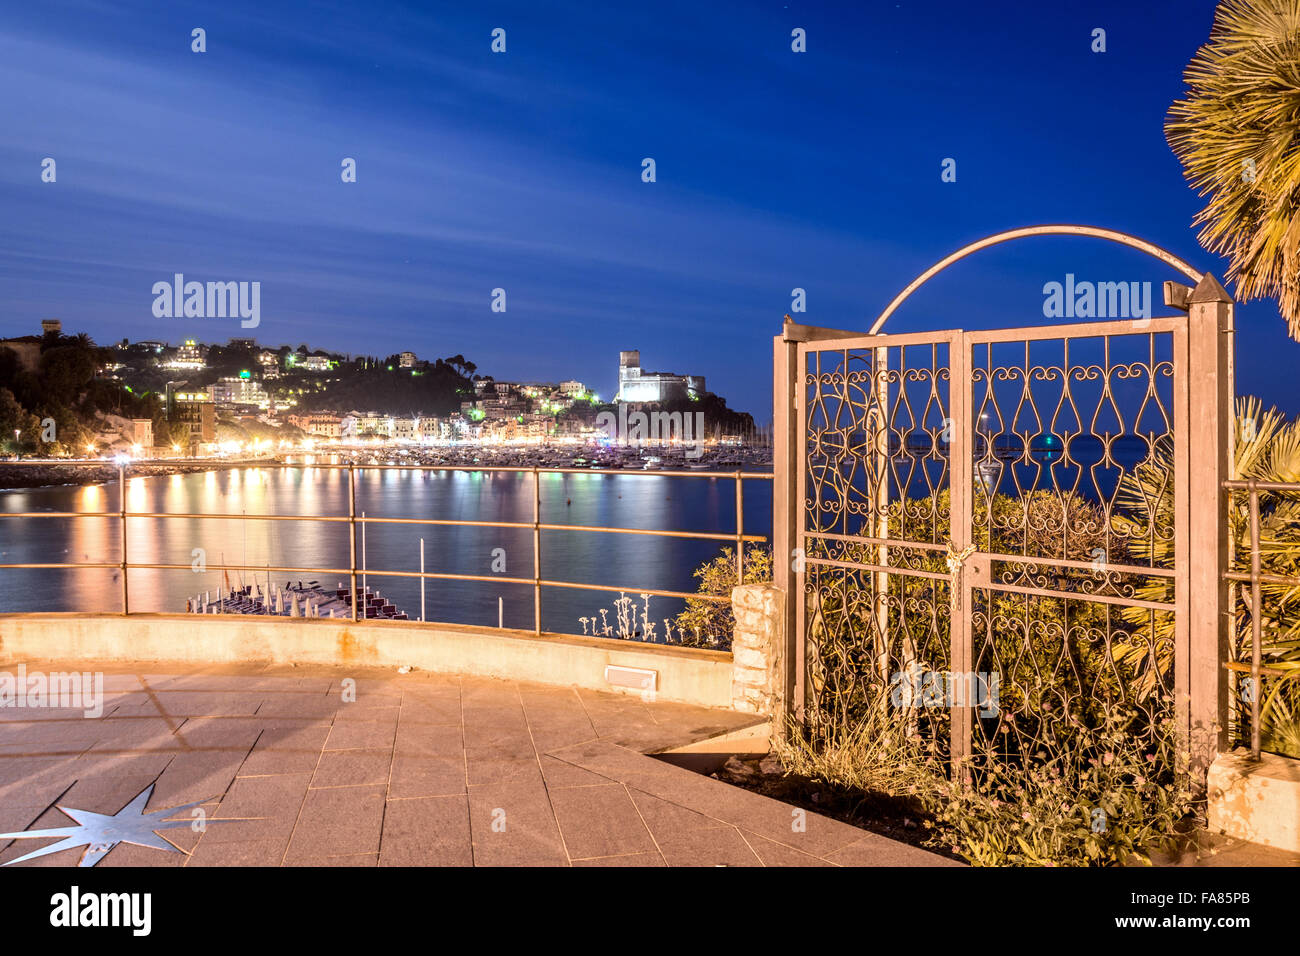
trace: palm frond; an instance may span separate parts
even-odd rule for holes
[[[1202,229],[1198,237],[1206,249],[1229,258],[1228,278],[1234,282],[1239,300],[1276,296],[1292,337],[1300,341],[1300,0],[1223,0],[1217,11],[1209,42],[1196,53],[1185,72],[1186,97],[1172,104],[1165,125],[1167,139],[1194,190],[1210,199],[1194,221]]]

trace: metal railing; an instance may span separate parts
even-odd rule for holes
[[[1252,759],[1259,760],[1261,756],[1261,704],[1263,676],[1285,677],[1293,672],[1263,664],[1263,585],[1269,584],[1300,589],[1300,576],[1280,575],[1262,572],[1262,548],[1260,493],[1278,493],[1300,497],[1300,482],[1265,482],[1249,480],[1228,480],[1222,485],[1228,492],[1230,506],[1232,493],[1246,493],[1248,497],[1247,543],[1249,550],[1249,571],[1238,571],[1228,568],[1223,577],[1233,585],[1248,585],[1250,593],[1250,661],[1248,665],[1238,661],[1224,663],[1225,669],[1237,674],[1249,674],[1250,692],[1246,697],[1250,707],[1250,751]],[[1236,616],[1235,594],[1230,613],[1230,621],[1235,622]]]
[[[541,596],[543,587],[606,591],[630,591],[657,596],[730,603],[730,597],[668,590],[566,581],[542,577],[541,533],[545,531],[575,531],[722,541],[735,543],[737,582],[744,581],[744,552],[746,543],[767,541],[769,536],[744,533],[744,481],[753,480],[772,481],[772,473],[739,470],[721,471],[638,470],[442,464],[430,465],[271,462],[240,464],[261,469],[308,469],[346,471],[348,476],[348,515],[308,515],[147,512],[130,511],[127,507],[126,485],[131,463],[73,460],[31,459],[5,462],[4,466],[79,467],[105,465],[117,468],[119,485],[119,509],[115,512],[0,512],[0,519],[99,518],[117,519],[120,529],[120,558],[119,562],[35,563],[0,563],[0,569],[119,569],[121,581],[121,614],[130,615],[129,570],[193,570],[191,564],[139,563],[129,561],[127,524],[130,519],[161,519],[295,521],[348,524],[350,558],[347,568],[299,567],[218,563],[207,565],[207,570],[348,575],[352,621],[360,621],[357,582],[359,572],[373,576],[532,585],[534,594],[533,634],[541,634]],[[541,521],[541,476],[550,474],[593,474],[638,477],[658,477],[732,480],[735,485],[736,529],[734,533],[631,528],[554,523]],[[356,476],[358,471],[394,471],[511,473],[532,475],[533,505],[531,522],[359,516],[356,509]],[[370,524],[494,527],[532,531],[534,573],[530,578],[423,571],[396,571],[357,566],[357,526]]]

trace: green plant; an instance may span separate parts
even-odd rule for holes
[[[1290,688],[1292,692],[1275,696],[1267,710],[1261,713],[1261,749],[1293,758],[1300,758],[1300,708],[1297,704],[1293,681]]]
[[[1173,462],[1170,448],[1162,443],[1154,456],[1120,484],[1119,501],[1125,513],[1113,519],[1130,539],[1129,549],[1137,559],[1157,567],[1172,567],[1174,514]],[[1289,422],[1276,408],[1265,409],[1256,397],[1237,400],[1232,479],[1279,483],[1300,482],[1300,421]],[[1288,707],[1294,712],[1300,700],[1300,587],[1266,582],[1261,587],[1262,663],[1284,673],[1262,697],[1262,721],[1267,721],[1274,707]],[[1168,685],[1173,660],[1174,620],[1172,613],[1126,607],[1122,617],[1134,626],[1131,638],[1114,646],[1116,660],[1139,671],[1135,687],[1143,698]],[[1279,577],[1300,577],[1300,491],[1260,491],[1260,570]],[[1236,492],[1229,497],[1228,519],[1234,571],[1250,570],[1250,520],[1248,495]],[[1235,641],[1230,650],[1233,661],[1250,660],[1253,607],[1249,587],[1239,587],[1233,610]],[[1149,577],[1135,585],[1134,596],[1147,601],[1172,602],[1172,579]]]
[[[978,755],[969,775],[958,774],[944,784],[942,798],[934,804],[932,825],[936,842],[954,849],[974,865],[1088,866],[1119,865],[1139,861],[1150,864],[1149,851],[1173,847],[1178,837],[1178,826],[1191,810],[1191,796],[1177,780],[1174,746],[1167,729],[1154,738],[1133,736],[1131,726],[1142,717],[1130,710],[1109,711],[1097,728],[1069,720],[1044,721],[1037,751],[1026,760],[1011,760],[989,749]]]
[[[866,793],[917,799],[924,807],[939,799],[946,781],[944,763],[935,756],[931,743],[910,729],[909,723],[888,706],[888,697],[881,696],[856,719],[840,711],[816,725],[802,728],[792,721],[787,736],[773,739],[773,751],[788,773]]]
[[[678,634],[674,642],[689,646],[710,646],[726,648],[731,646],[735,620],[729,601],[709,601],[688,597],[685,609],[674,619]],[[729,547],[724,547],[718,556],[704,563],[692,573],[698,579],[697,594],[729,597],[732,590],[738,584],[735,552]],[[752,544],[745,551],[744,584],[762,584],[772,582],[772,556],[770,548]]]

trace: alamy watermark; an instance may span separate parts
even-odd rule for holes
[[[597,414],[596,425],[613,443],[641,447],[650,443],[680,442],[686,446],[685,457],[694,459],[703,456],[705,423],[703,412],[653,412],[629,411],[627,404],[621,403],[617,415],[608,411]]]
[[[81,709],[88,718],[102,717],[104,701],[102,672],[52,672],[47,674],[37,671],[28,673],[25,664],[19,664],[16,674],[0,670],[0,707]]]
[[[978,707],[981,718],[998,716],[999,673],[995,672],[977,672],[957,673],[930,671],[914,668],[909,670],[893,672],[890,679],[890,698],[893,705],[900,708],[915,707],[935,708]]]
[[[257,328],[260,323],[260,281],[211,281],[207,282],[187,281],[182,273],[175,273],[171,283],[164,280],[153,284],[152,293],[155,297],[152,309],[153,315],[158,318],[213,318],[240,317],[242,328]]]
[[[1149,319],[1152,314],[1152,282],[1106,282],[1076,281],[1074,274],[1068,273],[1064,282],[1050,281],[1043,286],[1043,315],[1048,318],[1128,318]]]

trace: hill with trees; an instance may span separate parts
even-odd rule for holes
[[[96,432],[97,417],[107,414],[152,421],[157,442],[166,440],[171,434],[163,406],[156,392],[138,393],[116,381],[97,378],[98,370],[109,361],[109,351],[96,345],[85,333],[68,337],[58,332],[48,332],[42,336],[31,336],[0,344],[0,442],[11,452],[56,457],[81,455]]]

